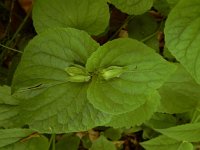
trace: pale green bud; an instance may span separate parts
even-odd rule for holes
[[[103,71],[100,71],[102,77],[106,80],[112,79],[113,78],[120,77],[121,74],[125,72],[124,68],[122,67],[115,66],[111,66],[107,68],[102,70]]]
[[[66,68],[65,69],[65,70],[68,74],[69,75],[68,80],[68,81],[73,82],[88,82],[91,78],[91,77],[84,67],[83,67],[79,65],[72,65],[74,66],[70,66]]]
[[[70,66],[66,68],[65,67],[65,71],[71,76],[80,75],[86,75],[87,73],[87,72],[84,67],[77,65],[73,65],[75,66]]]
[[[75,76],[71,76],[67,79],[71,82],[88,82],[91,78],[91,76],[77,75]]]

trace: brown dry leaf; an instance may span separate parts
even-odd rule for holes
[[[121,38],[127,38],[128,36],[128,31],[124,29],[122,29],[119,33],[118,37],[119,36]]]
[[[91,141],[95,141],[97,138],[98,140],[98,138],[100,135],[100,133],[91,129],[91,130],[88,131],[89,138]]]
[[[27,13],[30,11],[31,11],[33,2],[33,0],[18,0],[19,3],[23,10]]]
[[[84,132],[77,132],[76,135],[77,136],[81,139],[88,133]]]
[[[116,147],[120,148],[121,146],[122,145],[126,142],[122,141],[113,141],[113,143]]]

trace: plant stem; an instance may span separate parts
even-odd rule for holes
[[[13,51],[17,52],[22,54],[23,52],[20,51],[6,46],[1,44],[0,45],[0,46]]]
[[[55,138],[56,134],[52,134],[49,142],[48,149],[49,150],[51,147],[52,145],[52,150],[55,150]]]
[[[1,44],[1,46],[10,50],[18,52],[20,52],[15,50],[16,49],[11,48],[11,46],[10,46],[14,40],[18,35],[21,30],[24,26],[29,17],[31,13],[31,11],[29,11],[26,16],[23,20],[22,22],[15,33],[11,39],[11,40],[8,41],[5,45],[5,46]],[[3,58],[8,52],[6,51],[2,51],[1,55],[0,56],[0,62],[1,60],[0,64],[2,64]]]
[[[6,46],[9,46],[18,35],[21,30],[24,26],[29,17],[31,13],[31,11],[29,11],[24,19],[20,25],[15,33],[11,39],[12,40],[9,40],[6,44]]]
[[[109,39],[109,41],[114,39],[124,27],[125,26],[136,16],[131,15],[130,17],[129,15],[121,26]]]
[[[52,150],[55,150],[55,146],[56,140],[55,141],[56,134],[52,134],[54,135],[53,138],[54,136],[52,146]]]
[[[141,42],[145,42],[155,36],[158,32],[157,30],[156,32],[155,32],[141,40]]]
[[[155,36],[160,30],[163,24],[163,21],[162,21],[159,26],[157,30],[155,32],[141,40],[140,41],[144,43],[145,42]]]

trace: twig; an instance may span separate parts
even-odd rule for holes
[[[136,16],[131,15],[133,16],[128,16],[124,22],[120,27],[109,39],[109,41],[114,39],[124,27],[125,26]]]
[[[0,45],[0,46],[5,48],[19,53],[24,53],[20,51],[6,46],[1,44]]]
[[[140,41],[144,43],[145,42],[155,36],[160,30],[163,24],[163,21],[162,21],[156,31],[148,36],[141,40]]]
[[[7,25],[6,29],[4,33],[6,35],[8,33],[10,26],[10,25],[12,21],[13,11],[15,3],[16,0],[12,0],[10,10],[9,21]]]
[[[21,30],[28,19],[31,13],[31,11],[29,11],[24,19],[20,25],[15,33],[11,39],[12,40],[7,41],[9,42],[5,44],[7,45],[5,46],[9,46],[18,35]]]

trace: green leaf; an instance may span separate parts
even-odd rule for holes
[[[153,16],[152,16],[148,13],[144,13],[146,14],[139,15],[134,17],[128,24],[128,34],[130,38],[136,39],[140,41],[143,41],[145,44],[154,49],[158,52],[159,50],[159,42],[157,38],[157,33],[156,35],[158,28],[158,24]]]
[[[87,136],[83,136],[81,139],[81,143],[82,141],[83,146],[85,149],[89,149],[92,145],[92,143],[88,135],[85,135]]]
[[[169,114],[159,113],[155,113],[149,121],[145,122],[145,125],[150,127],[153,128],[160,129],[164,128],[168,128],[176,125],[177,123],[177,122],[176,118]]]
[[[61,140],[57,143],[56,144],[56,150],[77,150],[79,146],[80,140],[80,138],[74,135],[64,135]]]
[[[34,137],[29,140],[21,142],[22,141],[16,142],[18,143],[11,144],[7,146],[0,148],[0,150],[48,150],[48,143],[49,143],[47,138],[43,136],[39,137]]]
[[[168,0],[155,0],[153,7],[157,10],[159,10],[157,11],[166,16],[167,16],[170,10],[170,6],[168,2],[166,1]]]
[[[13,89],[15,92],[15,96],[20,100],[20,119],[27,124],[38,131],[48,133],[60,133],[74,131],[80,131],[87,130],[93,127],[104,124],[110,120],[110,116],[94,108],[87,100],[87,94],[88,82],[78,83],[69,81],[69,75],[65,69],[70,66],[79,65],[84,66],[88,57],[100,46],[93,40],[90,37],[86,32],[68,28],[66,29],[62,28],[58,28],[44,32],[33,39],[26,48],[14,77],[13,84]]]
[[[84,30],[90,34],[93,35],[97,35],[105,31],[109,23],[109,8],[105,0],[56,0],[58,1],[52,0],[37,0],[34,4],[33,11],[33,16],[34,28],[35,26],[37,32],[40,33],[47,29],[47,28],[62,27],[70,27],[82,30]]]
[[[200,85],[197,84],[191,76],[181,65],[177,64],[178,68],[164,84],[159,90],[159,92],[161,96],[161,104],[159,108],[159,111],[173,114],[174,113],[181,113],[189,111],[193,109],[197,106],[200,101]]]
[[[149,10],[152,6],[153,4],[153,0],[110,0],[112,4],[123,12],[124,12],[131,15],[139,15],[144,13]]]
[[[115,115],[120,114],[134,110],[140,106],[145,103],[144,93],[159,88],[168,77],[175,70],[175,66],[165,61],[164,59],[154,52],[154,50],[148,47],[142,43],[132,39],[126,38],[111,41],[98,48],[87,61],[86,67],[89,72],[94,72],[93,76],[92,81],[87,92],[89,101],[93,104],[95,108],[99,109],[104,112]],[[109,80],[105,80],[102,76],[101,71],[111,66],[115,66],[122,67],[124,71],[120,75],[113,78]]]
[[[178,0],[167,0],[167,1],[169,4],[172,9],[179,1],[180,0]]]
[[[199,28],[200,24],[200,1],[198,0],[181,0],[173,9],[170,13],[168,18],[166,22],[165,33],[166,44],[169,49],[169,50],[176,58],[186,69],[193,77],[199,84],[200,82],[200,49],[199,45],[200,37],[200,32]]]
[[[110,141],[107,140],[104,136],[100,136],[96,141],[94,141],[90,150],[116,150],[116,148],[114,144]]]
[[[190,114],[190,119],[191,123],[195,123],[200,122],[200,108],[198,107],[197,107],[191,111]]]
[[[145,150],[178,150],[179,148],[182,143],[183,142],[175,140],[163,135],[162,135],[160,136],[159,136],[150,140],[140,143],[142,146],[143,148],[144,146]]]
[[[105,129],[104,136],[113,141],[116,141],[120,139],[122,135],[123,130],[119,128],[118,129],[112,128],[110,128],[106,130]]]
[[[181,125],[165,129],[157,129],[155,130],[171,138],[181,141],[195,142],[199,142],[200,140],[200,123],[196,123],[192,124],[193,123],[189,123],[187,124]]]
[[[146,99],[146,102],[138,108],[136,110],[126,113],[118,115],[114,115],[111,120],[108,124],[105,125],[110,126],[117,128],[124,127],[128,127],[139,125],[143,123],[147,120],[151,118],[154,112],[156,111],[159,104],[160,97],[158,93],[155,91],[153,92],[151,92],[148,96],[146,93],[146,97],[143,98]]]
[[[20,140],[21,139],[26,137],[34,132],[35,131],[33,131],[29,129],[0,129],[0,148],[6,146],[10,144],[12,144]]]
[[[194,150],[194,147],[192,143],[186,142],[182,142],[179,148],[177,149],[180,150]]]
[[[18,101],[14,98],[11,96],[11,91],[10,87],[6,86],[0,86],[0,127],[2,127],[6,128],[15,126],[14,119],[15,121],[18,114]]]

